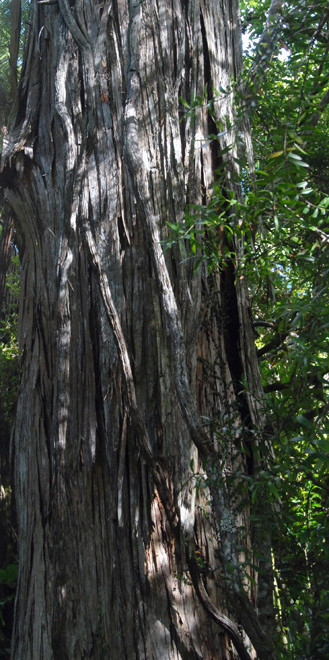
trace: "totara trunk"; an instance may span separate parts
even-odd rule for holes
[[[206,200],[219,156],[214,147],[201,147],[211,124],[205,105],[190,118],[180,100],[203,95],[205,87],[227,88],[240,69],[240,36],[237,2],[186,0],[104,0],[54,1],[32,3],[31,31],[19,89],[17,120],[4,151],[1,181],[22,237],[21,260],[20,342],[23,368],[13,443],[19,542],[19,572],[12,654],[14,660],[133,659],[231,659],[233,644],[241,658],[250,658],[250,638],[260,658],[275,657],[246,591],[227,577],[227,566],[238,572],[237,520],[248,527],[247,512],[237,514],[218,466],[230,464],[230,449],[237,442],[230,432],[207,436],[203,421],[247,416],[251,424],[260,423],[261,391],[246,291],[236,283],[233,264],[218,277],[209,277],[202,266],[195,274],[192,261],[175,247],[163,254],[161,242],[168,237],[167,222],[181,221],[187,204]],[[233,97],[228,94],[216,108],[217,117],[234,124]],[[201,460],[217,472],[206,488],[196,488]],[[250,395],[240,395],[243,376],[248,380]],[[222,139],[221,149],[233,141],[228,132]],[[236,460],[247,470],[244,453]]]

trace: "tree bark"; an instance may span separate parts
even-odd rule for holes
[[[199,108],[192,122],[179,100],[203,95],[205,87],[227,88],[242,64],[237,2],[202,1],[104,0],[57,1],[32,4],[31,32],[20,84],[17,121],[4,152],[1,181],[23,237],[20,330],[23,370],[13,444],[19,535],[19,571],[12,659],[135,658],[231,659],[231,640],[242,658],[250,657],[246,634],[240,635],[236,623],[242,623],[260,658],[274,658],[272,645],[259,625],[257,613],[235,576],[228,587],[227,572],[229,561],[238,577],[237,526],[245,523],[225,484],[231,450],[239,443],[237,431],[220,431],[220,440],[207,434],[201,419],[248,415],[252,424],[261,423],[261,389],[247,297],[241,283],[236,288],[234,267],[212,283],[202,267],[195,274],[192,259],[184,259],[177,248],[163,255],[161,243],[169,234],[165,223],[181,220],[187,203],[198,203],[207,198],[218,156],[210,147],[200,148],[210,126],[206,107]],[[206,464],[217,465],[215,476],[197,496],[195,471],[203,475],[197,452]],[[216,112],[221,120],[234,122],[233,98],[228,94]],[[239,395],[243,374],[249,381],[248,395]],[[230,327],[217,318],[221,313],[233,314]],[[206,378],[206,364],[214,364],[214,376]],[[202,575],[196,557],[210,567]],[[222,140],[222,149],[233,141],[228,133]],[[237,461],[246,470],[244,453]]]

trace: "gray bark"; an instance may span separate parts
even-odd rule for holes
[[[13,446],[19,533],[19,575],[12,653],[14,660],[97,658],[155,658],[232,658],[231,640],[242,658],[249,658],[247,635],[241,637],[236,624],[241,622],[261,658],[274,658],[271,644],[259,624],[256,611],[238,584],[237,523],[248,515],[238,513],[225,485],[225,471],[210,493],[213,514],[202,515],[205,494],[197,495],[190,465],[198,466],[198,457],[221,464],[235,439],[222,430],[220,443],[205,432],[200,416],[231,415],[233,406],[247,406],[251,422],[261,424],[261,391],[247,297],[241,286],[235,287],[234,265],[212,285],[203,268],[194,274],[192,260],[183,259],[177,248],[163,255],[160,242],[169,234],[165,222],[182,219],[187,202],[200,203],[212,181],[215,158],[210,148],[199,149],[208,131],[207,109],[201,107],[193,121],[185,117],[179,99],[203,94],[205,85],[227,88],[240,66],[240,39],[237,3],[193,0],[165,2],[125,0],[67,2],[33,3],[30,36],[20,87],[17,120],[4,152],[1,181],[23,237],[20,338],[23,366]],[[232,314],[233,334],[216,319],[212,298],[218,313]],[[217,112],[235,121],[231,94]],[[195,559],[198,551],[210,567],[202,577]],[[229,560],[237,573],[229,587],[224,567]],[[243,372],[248,379],[249,394],[239,402]],[[207,380],[201,364],[219,365],[212,378]],[[227,134],[221,146],[233,140]]]

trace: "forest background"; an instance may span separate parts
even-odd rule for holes
[[[221,182],[226,171],[219,171],[210,203],[204,206],[191,206],[186,209],[185,221],[170,225],[170,236],[163,249],[185,242],[197,269],[204,264],[212,272],[222,269],[226,258],[230,257],[230,235],[238,235],[245,245],[236,276],[247,279],[251,300],[256,346],[266,399],[268,430],[274,452],[267,469],[256,476],[234,475],[235,480],[245,480],[253,503],[265,500],[273,502],[271,521],[275,606],[280,658],[327,658],[329,654],[329,593],[327,583],[329,567],[329,470],[328,411],[329,363],[328,338],[329,316],[328,284],[329,268],[329,110],[329,12],[326,0],[273,3],[281,8],[271,16],[269,0],[240,1],[243,30],[246,37],[242,78],[229,88],[216,90],[210,103],[206,89],[203,97],[181,100],[185,115],[192,118],[204,104],[220,103],[228,95],[235,95],[238,111],[235,132],[238,140],[240,123],[247,117],[250,122],[255,164],[252,169],[241,153],[239,164],[243,177],[244,201],[223,197]],[[17,333],[20,268],[13,221],[3,203],[1,209],[0,288],[0,462],[1,493],[0,500],[0,532],[3,540],[0,551],[0,657],[9,657],[10,640],[17,570],[15,520],[11,499],[10,432],[14,418],[20,367]],[[5,137],[14,103],[28,25],[29,1],[20,3],[3,0],[0,5],[0,124]],[[224,252],[217,246],[218,227],[222,228],[227,238]],[[223,225],[223,216],[217,210],[231,206],[231,223]],[[217,141],[222,129],[218,124],[208,141]]]

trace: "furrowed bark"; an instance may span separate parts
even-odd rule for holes
[[[24,363],[13,444],[19,529],[19,575],[12,657],[19,658],[210,658],[228,660],[232,649],[224,628],[243,659],[249,657],[233,619],[242,620],[239,579],[238,530],[244,516],[231,501],[225,480],[232,463],[227,458],[239,437],[220,431],[217,439],[206,433],[202,419],[235,414],[240,420],[245,405],[253,422],[260,419],[259,380],[253,347],[248,346],[252,332],[246,293],[232,281],[226,289],[233,298],[225,303],[238,319],[232,343],[219,317],[223,310],[223,276],[216,295],[203,268],[194,274],[193,263],[181,257],[178,248],[163,254],[160,242],[168,236],[166,221],[178,222],[188,202],[200,203],[209,193],[216,159],[209,148],[199,149],[208,131],[209,116],[203,107],[192,122],[184,116],[180,99],[203,94],[205,84],[226,87],[241,65],[236,3],[206,2],[114,2],[43,3],[33,4],[31,35],[19,92],[19,114],[2,159],[1,182],[23,238],[20,341]],[[201,458],[214,461],[204,469],[216,473],[208,505],[206,487],[197,495],[193,473],[202,472],[197,449]],[[250,604],[243,624],[256,649],[262,634],[256,611]],[[226,591],[217,571],[228,558],[234,562],[237,578]],[[204,589],[193,559],[199,547],[209,563]],[[251,382],[250,394],[239,400],[239,386],[244,370]],[[235,120],[231,96],[218,111]],[[208,381],[201,366],[214,360],[214,375]],[[217,296],[217,318],[208,307],[209,295]],[[258,656],[271,658],[268,640]],[[232,140],[227,134],[221,148]]]

